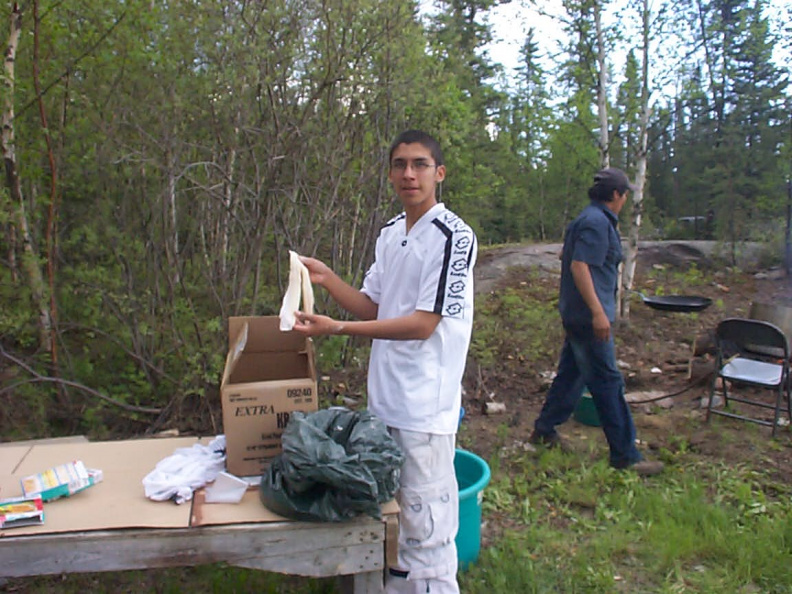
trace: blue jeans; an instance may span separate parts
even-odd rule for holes
[[[548,437],[556,434],[556,426],[565,422],[571,416],[584,388],[588,386],[610,449],[610,465],[616,468],[624,468],[640,461],[642,457],[635,444],[636,433],[629,406],[624,397],[624,379],[616,364],[613,335],[605,342],[594,337],[592,326],[565,326],[566,335],[556,375],[549,390],[539,417],[535,422],[535,430],[538,435]]]

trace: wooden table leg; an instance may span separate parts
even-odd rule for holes
[[[339,589],[342,594],[380,594],[384,593],[383,571],[378,570],[349,575],[339,576]]]

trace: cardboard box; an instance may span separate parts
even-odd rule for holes
[[[237,476],[263,475],[270,460],[281,451],[281,436],[291,413],[295,411],[312,412],[318,409],[317,378],[312,340],[298,333],[279,331],[279,316],[229,317],[229,347],[221,387],[223,425],[226,438],[227,470]]]

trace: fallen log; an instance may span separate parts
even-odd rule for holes
[[[705,377],[708,377],[715,373],[716,369],[715,359],[711,357],[691,357],[688,366],[687,378],[689,382],[703,381]]]
[[[715,332],[712,330],[708,330],[696,336],[692,346],[692,353],[693,357],[698,357],[704,355],[712,355],[716,354],[717,350],[715,336]]]

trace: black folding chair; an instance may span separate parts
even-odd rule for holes
[[[772,427],[774,437],[779,422],[782,400],[786,397],[787,411],[792,422],[792,398],[790,394],[790,352],[789,341],[781,329],[771,323],[753,319],[732,318],[721,321],[716,329],[717,365],[711,386],[706,421],[714,414],[748,421]],[[774,390],[776,394],[775,405],[760,401],[728,394],[730,381],[733,389],[741,384]],[[729,400],[741,403],[775,410],[773,421],[742,415],[728,410]],[[722,379],[722,391],[725,409],[712,409],[718,378]]]

